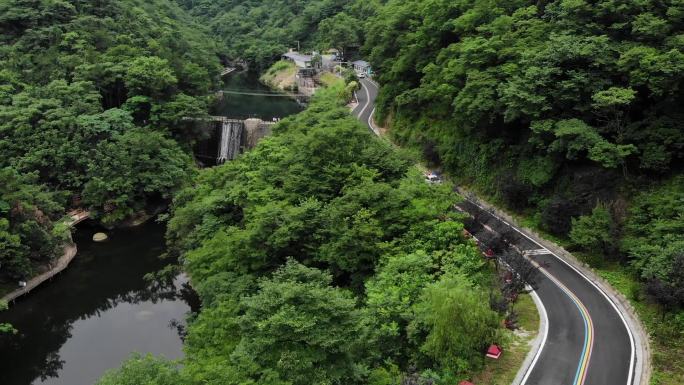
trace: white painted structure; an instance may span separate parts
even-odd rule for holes
[[[358,60],[353,62],[352,63],[355,71],[360,74],[371,75],[372,72],[370,63],[367,62],[363,60]]]
[[[289,51],[291,52],[286,53],[282,56],[283,60],[293,61],[298,68],[312,68],[312,62],[313,56],[309,55],[302,54],[298,52],[294,51]]]

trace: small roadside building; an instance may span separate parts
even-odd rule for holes
[[[286,53],[282,56],[282,60],[293,61],[298,68],[312,68],[312,63],[313,55],[306,55],[295,51],[291,51]]]
[[[371,68],[370,63],[367,62],[363,60],[358,60],[353,62],[352,63],[353,67],[356,72],[359,73],[363,73],[367,75],[371,75],[372,71]]]

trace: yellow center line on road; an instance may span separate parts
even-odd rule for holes
[[[584,344],[573,383],[573,385],[584,385],[587,377],[589,364],[593,350],[594,338],[594,333],[595,333],[593,321],[586,307],[576,295],[566,286],[550,273],[536,262],[530,259],[530,260],[539,270],[559,287],[574,303],[578,309],[583,319],[585,332]]]

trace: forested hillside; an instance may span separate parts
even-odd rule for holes
[[[228,59],[245,61],[259,71],[265,70],[287,50],[299,46],[304,50],[336,47],[338,42],[342,42],[346,45],[359,47],[363,38],[363,21],[372,14],[379,4],[378,0],[363,1],[345,0],[307,0],[295,1],[279,0],[275,1],[253,0],[176,0],[183,7],[190,10],[192,14],[207,22],[213,34],[219,40],[223,55]]]
[[[488,193],[497,195],[514,210],[533,208],[540,212],[538,219],[543,228],[555,235],[568,235],[572,227],[571,218],[590,213],[594,207],[607,207],[614,230],[604,232],[609,244],[604,249],[608,258],[621,258],[621,251],[636,257],[631,247],[619,249],[624,222],[632,218],[625,209],[634,190],[670,178],[684,166],[684,131],[682,123],[684,64],[682,29],[684,6],[680,1],[598,1],[593,4],[583,1],[543,1],[391,1],[370,24],[366,46],[382,84],[379,116],[392,120],[392,133],[398,140],[422,145],[428,157]]]
[[[436,384],[456,383],[484,366],[483,348],[499,338],[503,315],[491,310],[492,286],[499,284],[492,266],[483,258],[479,249],[463,237],[463,223],[451,208],[457,198],[448,185],[429,185],[410,159],[386,142],[375,138],[351,116],[339,96],[343,85],[319,92],[309,109],[278,124],[275,135],[261,142],[256,149],[227,164],[202,171],[195,186],[182,191],[175,200],[167,235],[170,251],[180,255],[204,306],[189,325],[186,341],[186,355],[181,370],[151,358],[134,358],[118,371],[108,374],[99,385],[134,383],[183,384],[294,384],[397,384],[404,378]]]
[[[72,204],[82,204],[107,223],[116,222],[145,207],[148,202],[168,198],[193,171],[192,159],[185,150],[193,137],[180,118],[206,115],[206,97],[219,66],[214,47],[201,28],[176,5],[168,1],[106,0],[94,2],[72,1],[9,0],[0,2],[0,155],[0,279],[26,278],[33,273],[33,266],[51,259],[66,233],[64,227],[55,224]]]
[[[684,3],[678,0],[644,1],[413,0],[388,2],[367,25],[365,49],[382,86],[377,117],[389,124],[395,141],[420,147],[429,161],[442,167],[460,180],[530,219],[534,225],[562,240],[595,266],[604,269],[616,284],[635,279],[644,285],[622,289],[641,306],[645,297],[662,305],[656,317],[648,310],[641,313],[658,339],[659,348],[676,348],[682,328],[684,265],[684,114],[684,52]],[[673,352],[655,355],[658,368],[677,371],[680,381],[684,374],[667,362],[682,354]]]
[[[227,164],[197,172],[188,150],[197,135],[181,117],[203,117],[222,61],[246,61],[254,71],[263,71],[289,48],[358,50],[372,65],[380,89],[376,117],[398,144],[420,149],[425,158],[463,184],[501,204],[576,253],[631,299],[654,339],[655,384],[684,382],[684,370],[679,363],[684,352],[684,92],[684,2],[680,0],[174,0],[0,0],[0,281],[26,278],[53,255],[68,233],[60,219],[74,204],[85,207],[106,224],[115,224],[151,204],[175,197],[168,225],[168,254],[178,258],[202,300],[202,311],[189,317],[182,365],[151,357],[135,357],[104,377],[99,384],[265,384],[455,384],[481,369],[486,345],[498,340],[507,309],[497,313],[499,277],[463,235],[461,218],[451,209],[458,198],[448,187],[426,184],[410,156],[385,142],[375,139],[349,115],[339,87],[322,90],[306,111],[282,121],[256,149]]]

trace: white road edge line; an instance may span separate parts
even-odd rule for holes
[[[528,379],[540,356],[546,344],[549,328],[549,324],[547,311],[541,299],[534,288],[529,285],[525,285],[532,297],[536,307],[541,316],[540,323],[540,328],[543,327],[542,339],[540,343],[537,343],[539,336],[535,339],[536,351],[531,363],[527,362],[531,360],[529,356],[531,352],[527,355],[522,365],[513,381],[512,385],[524,385]],[[482,243],[476,236],[471,234],[472,238],[478,242]],[[457,206],[454,206],[458,211],[465,212],[464,210]],[[517,379],[524,374],[524,377],[520,380]],[[548,274],[540,269],[546,276]],[[496,231],[490,230],[491,233]],[[552,279],[551,281],[557,285]]]
[[[379,87],[377,83],[371,79],[367,79],[368,83],[373,85],[376,89],[379,89]]]
[[[374,114],[376,109],[374,107],[369,116],[368,120],[368,124],[372,131],[379,137],[379,132],[377,132],[372,122],[372,118]]]
[[[365,90],[367,98],[367,101],[364,107],[361,111],[358,116],[358,118],[361,118],[369,106],[371,102],[370,94],[367,86],[365,86],[362,82],[361,84],[363,89]]]
[[[591,284],[597,291],[603,295],[605,299],[609,302],[619,316],[628,332],[630,339],[630,346],[631,350],[630,359],[630,365],[627,385],[632,385],[634,370],[635,356],[634,337],[630,328],[622,313],[621,313],[612,299],[597,285],[584,274],[568,262],[550,250],[548,254],[552,255],[569,267]],[[516,231],[532,242],[540,247],[545,247],[543,246],[516,227],[510,224],[507,225]],[[476,202],[466,197],[463,197],[467,200],[499,220],[505,222],[502,218],[495,214],[490,212]],[[533,369],[532,365],[529,370]]]
[[[633,380],[635,365],[635,346],[633,334],[627,322],[615,303],[601,288],[571,264],[550,250],[549,254],[553,256],[568,266],[593,286],[611,305],[619,316],[625,327],[630,338],[630,363],[628,379],[626,385],[633,385]],[[548,329],[548,323],[546,324],[544,339],[531,366],[528,368],[528,372],[525,377],[521,385],[525,384],[541,353],[545,346]],[[541,248],[546,248],[524,233],[522,231],[494,213],[489,213],[494,217],[513,229]],[[366,91],[368,99],[366,105],[359,116],[361,116],[370,102],[370,95],[366,86],[361,82],[362,86]],[[484,211],[489,212],[479,204],[464,196],[464,198],[472,203]],[[547,319],[546,310],[542,305],[546,319]],[[368,81],[372,84],[377,88],[374,82]],[[537,299],[542,300],[533,292]],[[375,109],[371,113],[371,117]],[[369,126],[370,124],[370,116],[369,118]]]
[[[548,335],[549,327],[548,317],[546,309],[543,303],[535,290],[530,290],[530,293],[537,307],[540,311],[542,318],[541,322],[544,328],[542,340],[538,347],[537,351],[531,363],[527,368],[526,372],[523,378],[520,383],[520,385],[524,385],[527,381],[532,372],[532,368],[534,368],[546,344],[547,339]]]
[[[536,306],[541,315],[542,319],[540,325],[544,325],[544,332],[542,341],[537,347],[534,358],[531,363],[527,366],[524,364],[529,360],[527,356],[513,382],[512,385],[525,385],[535,366],[545,346],[548,335],[548,317],[546,309],[536,291],[537,290],[530,290],[530,293],[534,295],[533,297]],[[575,301],[566,290],[570,290],[562,288],[557,279],[551,273],[537,265],[538,270],[549,279],[551,283],[557,287],[560,291],[572,301]],[[499,233],[487,225],[482,223],[483,228],[489,232],[494,234]],[[518,382],[516,382],[520,376],[524,369],[524,377]],[[473,239],[479,242],[481,242],[478,238],[472,235]],[[527,258],[526,252],[522,250],[522,255]],[[484,211],[487,211],[485,209],[473,202],[476,205]],[[516,249],[521,250],[518,246],[512,245]],[[454,206],[458,209],[464,212],[466,212],[457,206]],[[491,213],[490,214],[496,218],[501,219]],[[580,314],[584,320],[584,316],[580,311]],[[532,289],[529,285],[526,286]],[[551,254],[550,252],[545,254]]]

